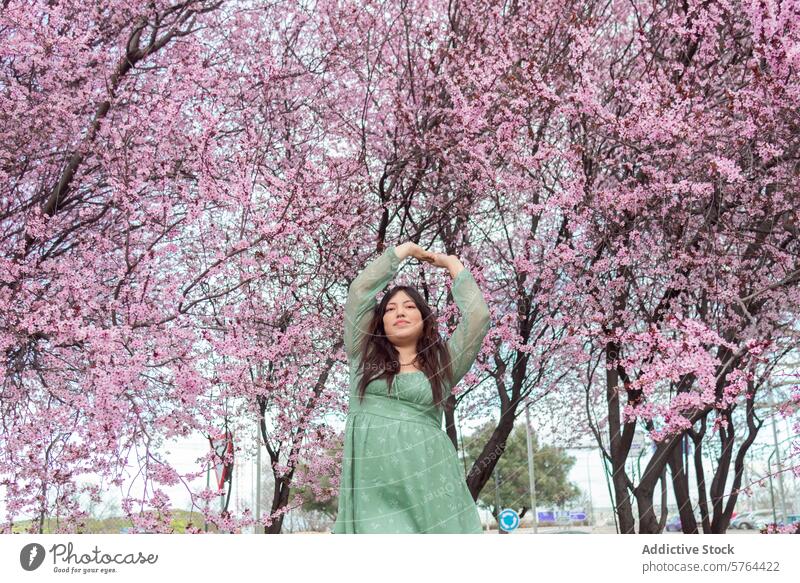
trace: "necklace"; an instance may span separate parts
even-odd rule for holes
[[[412,365],[417,362],[418,358],[419,357],[415,357],[410,363],[404,364],[405,363],[400,363],[400,366],[408,366]]]

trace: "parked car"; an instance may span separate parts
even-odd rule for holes
[[[672,532],[678,532],[682,530],[682,525],[680,515],[674,515],[669,517],[665,525],[665,530]]]
[[[752,511],[746,511],[748,512],[743,512],[732,518],[730,523],[729,528],[734,529],[743,529],[742,523],[748,520],[753,513]]]
[[[740,515],[731,521],[731,527],[741,529],[751,530],[764,528],[769,523],[773,522],[773,510],[759,510]]]

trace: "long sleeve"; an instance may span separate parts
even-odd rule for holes
[[[350,284],[345,308],[344,341],[348,358],[352,364],[360,358],[359,349],[363,338],[367,331],[372,312],[377,303],[376,296],[394,277],[398,269],[400,261],[396,253],[395,246],[390,246],[377,258],[368,264]]]
[[[454,279],[451,289],[455,301],[461,313],[460,321],[447,343],[453,365],[453,386],[455,386],[471,368],[480,350],[483,341],[491,325],[489,308],[472,274],[465,267]]]

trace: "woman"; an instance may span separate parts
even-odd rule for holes
[[[350,397],[345,433],[338,513],[332,533],[482,533],[482,528],[476,505],[468,490],[452,441],[442,429],[442,411],[453,386],[470,370],[490,325],[489,309],[475,281],[456,256],[430,252],[409,242],[387,248],[380,257],[371,262],[351,283],[345,308],[344,338],[350,369]],[[445,342],[439,337],[435,315],[414,287],[399,286],[386,293],[377,306],[375,297],[395,275],[401,260],[410,256],[448,270],[453,278],[452,293],[462,315],[454,334]]]

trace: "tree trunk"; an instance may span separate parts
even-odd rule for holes
[[[635,534],[635,527],[631,502],[628,493],[630,481],[625,470],[625,464],[633,434],[631,430],[624,440],[620,432],[619,379],[619,373],[614,365],[606,373],[607,390],[606,394],[608,409],[608,416],[609,444],[612,468],[612,482],[614,490],[615,506],[615,511],[618,516],[620,533]],[[609,342],[606,349],[606,362],[609,366],[612,360],[616,358],[619,353],[619,346],[614,342]]]
[[[726,496],[725,487],[731,462],[734,442],[734,429],[731,419],[730,410],[718,412],[728,421],[728,427],[719,426],[718,432],[721,448],[721,454],[718,460],[718,464],[710,488],[710,495],[713,512],[713,516],[711,524],[711,532],[715,534],[723,533],[727,528],[727,522],[723,517],[724,512],[723,505]]]
[[[654,490],[653,486],[643,488],[640,486],[633,491],[636,497],[639,515],[639,533],[648,534],[656,534],[660,533],[658,521],[655,515],[653,506]]]
[[[736,504],[744,470],[744,459],[749,449],[753,443],[763,422],[755,423],[754,399],[755,389],[754,384],[751,379],[748,383],[747,397],[745,402],[748,433],[737,452],[734,464],[734,477],[730,492],[723,508],[721,502],[715,505],[715,510],[711,525],[711,533],[722,534],[726,532],[729,526],[732,514]],[[728,455],[721,456],[712,487],[717,486],[716,493],[724,495],[724,485],[726,480],[732,452],[732,445],[734,441],[734,431],[732,409],[724,412],[730,431],[726,436],[730,443]],[[718,476],[721,486],[717,485]],[[722,429],[720,431],[722,439]]]
[[[279,509],[285,507],[288,503],[290,488],[290,484],[293,471],[291,473],[279,478],[275,477],[275,489],[273,495],[273,500],[271,508],[271,514]],[[268,526],[264,526],[264,534],[280,534],[285,516],[285,514],[281,514]]]
[[[507,439],[513,428],[514,416],[513,411],[509,412],[501,407],[500,421],[493,431],[490,437],[470,469],[466,480],[468,488],[474,500],[478,498],[480,492],[491,476],[504,451]]]
[[[694,463],[698,495],[698,505],[700,512],[700,516],[703,529],[703,533],[707,534],[711,533],[711,525],[709,513],[702,456],[702,441],[705,434],[707,421],[704,415],[700,420],[701,424],[700,429],[696,432],[690,429],[687,434],[692,438],[694,446]]]
[[[677,505],[681,523],[681,529],[684,534],[699,534],[696,519],[693,510],[693,505],[690,497],[688,481],[688,476],[685,470],[684,457],[680,447],[675,447],[668,456],[668,463],[672,477],[673,489]],[[686,435],[681,435],[679,443],[683,445],[686,441]]]
[[[663,533],[668,516],[667,504],[668,490],[666,479],[667,474],[667,470],[665,465],[660,478],[661,489],[660,516],[658,526],[658,532]]]

